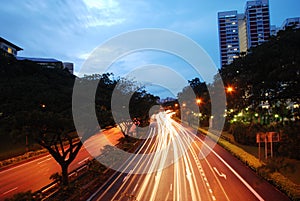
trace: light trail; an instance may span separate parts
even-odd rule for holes
[[[135,186],[130,194],[129,192],[132,181],[128,178],[135,175],[127,175],[126,178],[116,194],[122,195],[118,200],[126,199],[126,195],[135,195],[136,200],[156,200],[158,190],[163,181],[162,176],[165,168],[172,165],[174,166],[173,180],[172,189],[166,194],[166,198],[170,196],[175,200],[201,200],[201,194],[195,174],[193,166],[194,159],[187,154],[196,137],[190,134],[183,126],[172,119],[171,117],[174,113],[164,112],[160,112],[153,117],[156,121],[156,129],[151,128],[148,135],[153,137],[154,141],[152,146],[145,149],[144,152],[153,154],[148,161],[138,160],[133,169],[133,172],[138,169],[143,168],[147,169],[149,173],[145,175],[142,180],[139,180],[139,187]],[[149,188],[151,185],[151,191],[149,195]],[[112,200],[118,199],[114,196]],[[145,198],[146,194],[148,198]]]
[[[214,201],[217,199],[215,193],[216,189],[219,195],[222,194],[222,199],[230,200],[223,187],[220,181],[220,174],[216,175],[216,171],[208,162],[203,151],[207,151],[215,153],[210,147],[195,134],[179,123],[172,119],[173,113],[166,111],[154,115],[150,118],[155,121],[150,123],[148,138],[138,153],[143,155],[144,152],[145,157],[141,157],[136,160],[133,158],[126,168],[131,168],[130,171],[123,180],[123,182],[111,200],[134,200],[138,201],[147,200],[151,201],[160,200],[167,200],[170,198],[175,201],[187,200],[196,201],[207,200]],[[207,178],[205,173],[199,160],[200,156],[207,165],[209,170],[213,176],[212,178]],[[145,174],[134,174],[137,172],[145,172],[140,170],[147,170]],[[209,182],[213,182],[213,189]],[[259,198],[256,193],[257,198]]]

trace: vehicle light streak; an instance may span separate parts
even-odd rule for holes
[[[156,129],[150,126],[149,132],[148,136],[152,136],[154,140],[151,147],[147,147],[145,151],[147,153],[155,153],[150,158],[150,160],[146,161],[141,160],[137,161],[133,169],[146,168],[150,173],[146,174],[138,187],[135,185],[133,192],[136,196],[136,200],[157,200],[159,187],[163,181],[162,176],[164,170],[167,164],[173,165],[174,167],[173,179],[172,190],[165,196],[169,196],[173,192],[173,200],[201,200],[201,191],[200,193],[197,180],[199,179],[195,177],[195,172],[192,166],[194,159],[187,154],[188,150],[191,148],[195,138],[194,134],[186,130],[186,128],[172,119],[172,113],[165,112],[161,112],[155,115],[156,125]],[[129,186],[130,181],[127,177],[132,175],[127,175],[120,189],[124,190],[123,186]],[[149,186],[151,186],[151,191],[149,195]],[[125,193],[127,193],[128,188],[126,188]],[[147,198],[144,197],[148,194]],[[116,197],[112,198],[116,200]]]

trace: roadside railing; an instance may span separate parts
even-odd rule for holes
[[[33,197],[38,200],[42,200],[41,201],[45,200],[53,195],[58,192],[60,184],[60,181],[56,180],[47,185],[43,187],[37,191],[33,193]],[[86,172],[89,168],[89,160],[87,160],[84,164],[74,170],[70,172],[68,176],[70,180],[71,181],[72,181],[78,178]]]

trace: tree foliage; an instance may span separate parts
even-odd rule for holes
[[[228,107],[237,109],[238,112],[247,107],[251,108],[253,111],[263,113],[261,105],[265,104],[269,105],[273,111],[277,110],[278,113],[285,113],[284,107],[279,105],[289,102],[294,102],[299,103],[300,91],[300,30],[294,29],[287,29],[289,30],[279,32],[278,35],[273,37],[267,42],[250,50],[250,51],[246,56],[242,56],[237,59],[231,64],[220,69],[220,73],[226,86],[231,85],[234,87],[235,91],[227,96],[228,103]]]
[[[62,184],[68,185],[68,167],[77,155],[82,145],[82,141],[99,131],[99,127],[89,127],[81,136],[81,140],[78,139],[73,120],[72,107],[72,96],[75,76],[70,74],[67,70],[45,68],[33,62],[27,61],[18,61],[13,57],[0,56],[0,135],[7,143],[16,142],[21,142],[25,137],[37,143],[48,150],[53,157],[59,164],[62,170]],[[94,101],[89,105],[82,105],[83,112],[86,106],[95,108],[96,114],[100,127],[115,126],[114,115],[113,117],[111,101],[113,93],[118,93],[119,100],[126,96],[131,95],[129,98],[129,115],[130,119],[137,118],[147,121],[147,113],[154,104],[156,104],[158,98],[148,93],[141,88],[135,89],[136,84],[132,81],[121,79],[113,79],[111,73],[87,75],[81,78],[76,78],[81,86],[85,86],[84,90],[93,85],[97,87]],[[81,98],[91,98],[84,96],[88,91],[83,91]],[[88,127],[89,116],[84,116]],[[119,82],[121,82],[118,89],[116,86]],[[128,135],[127,131],[123,135]],[[6,136],[8,132],[11,136]]]

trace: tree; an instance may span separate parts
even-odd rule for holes
[[[227,95],[227,102],[229,107],[235,108],[237,113],[247,108],[252,110],[253,114],[261,112],[260,114],[265,120],[270,118],[269,116],[272,111],[278,110],[277,105],[283,104],[287,107],[286,102],[294,102],[299,103],[300,91],[300,72],[299,68],[300,62],[300,30],[290,29],[291,30],[282,31],[275,37],[273,37],[268,41],[259,46],[252,48],[246,56],[240,57],[231,64],[220,69],[220,73],[225,84],[225,85],[231,85],[235,87],[235,93]],[[282,114],[287,113],[282,110]]]
[[[74,140],[74,136],[72,137],[71,133],[65,132],[67,131],[58,130],[52,131],[49,129],[44,129],[46,130],[42,130],[36,140],[40,145],[47,149],[54,159],[58,162],[61,167],[62,173],[62,184],[64,185],[68,185],[68,168],[72,161],[74,160],[82,146],[82,142],[79,140]]]
[[[200,118],[197,120],[201,120],[201,122],[200,122],[202,126],[207,126],[208,124],[208,120],[211,115],[211,103],[208,88],[205,82],[201,82],[201,80],[197,77],[193,79],[188,81],[189,85],[184,88],[177,96],[183,110],[185,110],[188,114],[188,119],[193,118]],[[199,114],[193,113],[197,116],[196,117],[192,117],[192,112],[198,112],[199,110]]]
[[[159,97],[153,95],[148,93],[144,88],[134,81],[125,79],[119,79],[118,83],[114,89],[111,102],[112,106],[112,114],[115,122],[119,127],[124,135],[124,137],[128,137],[129,132],[132,126],[144,126],[148,125],[149,121],[149,114],[150,110],[153,106],[158,104]]]
[[[19,129],[20,133],[23,133],[23,135],[27,135],[32,138],[40,145],[48,150],[51,155],[58,163],[61,167],[62,173],[62,185],[68,185],[68,168],[72,161],[74,160],[82,146],[82,141],[78,139],[78,137],[71,120],[65,117],[60,114],[49,112],[32,111],[34,112],[22,112],[16,116],[15,129]]]

